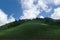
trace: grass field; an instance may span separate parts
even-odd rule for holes
[[[33,21],[29,21],[31,22],[27,22],[25,23],[12,28],[7,29],[0,31],[0,39],[9,39],[14,40],[12,39],[20,40],[18,39],[23,40],[41,40],[39,39],[44,40],[51,40],[49,39],[53,40],[57,40],[60,39],[60,28],[58,26],[54,26],[47,24],[37,22]]]

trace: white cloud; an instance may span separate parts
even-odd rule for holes
[[[38,9],[40,7],[46,12],[50,12],[51,10],[51,8],[49,8],[46,2],[48,1],[42,0],[38,0],[38,5],[37,3]]]
[[[60,19],[60,7],[59,7],[55,9],[54,8],[54,12],[51,16],[51,18],[56,19]]]
[[[39,18],[45,18],[43,16],[39,16]]]
[[[6,14],[0,9],[0,26],[5,24],[8,23],[15,21],[15,18],[11,16],[8,20],[8,15]]]
[[[21,2],[23,10],[23,15],[19,18],[22,19],[31,19],[35,18],[40,14],[42,10],[46,12],[50,12],[51,10],[52,9],[47,7],[49,6],[43,1],[45,0],[21,0]],[[35,6],[34,2],[38,2],[37,3]]]
[[[51,11],[53,9],[52,7],[54,6],[59,6],[60,5],[60,0],[21,0],[22,9],[23,9],[23,15],[20,17],[20,19],[33,19],[33,18],[36,18],[42,11],[48,12],[48,13],[51,12]],[[54,11],[54,16],[57,11]],[[33,3],[36,2],[36,5]],[[51,7],[49,7],[50,5]],[[55,16],[53,18],[55,18]],[[57,13],[58,16],[58,13]],[[54,5],[52,6],[52,5]],[[57,19],[59,18],[59,17]],[[56,9],[55,9],[56,10]],[[48,14],[47,14],[48,15]]]
[[[54,0],[54,4],[57,6],[60,5],[60,0]]]
[[[39,16],[40,11],[36,8],[38,7],[33,4],[34,0],[21,0],[22,2],[23,12],[23,16],[20,17],[20,19],[32,19],[37,17],[38,14]]]
[[[8,23],[15,21],[15,19],[12,15],[8,18],[10,19],[6,19],[8,20]]]
[[[47,4],[51,4],[56,6],[60,5],[60,0],[45,0],[43,1]]]

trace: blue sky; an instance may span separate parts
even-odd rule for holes
[[[19,0],[0,0],[0,9],[2,9],[8,16],[9,18],[10,15],[14,15],[13,16],[17,21],[19,18],[23,13],[22,6],[21,5],[23,4],[19,3]],[[45,17],[50,17],[54,10],[55,7],[56,9],[56,6],[49,4],[48,3],[49,6],[47,7],[52,7],[53,8],[51,12],[48,12],[42,11],[40,15],[39,13],[39,17],[41,15]],[[36,4],[37,4],[37,0],[36,2],[33,3]],[[42,8],[41,10],[43,10]],[[21,3],[21,0],[20,1]],[[49,13],[51,14],[48,14]]]
[[[0,0],[0,9],[2,9],[7,15],[8,13],[8,16],[12,15],[16,18],[14,19],[19,19],[20,15],[22,15],[22,9],[20,3],[19,4],[18,0]]]
[[[12,22],[16,20],[23,19],[33,19],[37,17],[42,18],[49,17],[55,19],[55,20],[60,19],[60,0],[0,0],[0,25],[4,25],[4,24]]]

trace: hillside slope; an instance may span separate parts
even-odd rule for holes
[[[6,40],[7,38],[10,39],[58,39],[60,36],[60,28],[57,27],[59,26],[54,26],[47,24],[42,23],[34,21],[31,21],[24,23],[15,27],[7,29],[0,31],[0,39],[4,38],[3,39],[5,38]]]

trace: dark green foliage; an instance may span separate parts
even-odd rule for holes
[[[27,19],[23,20],[20,20],[9,23],[0,27],[0,31],[6,29],[10,28],[15,27],[24,23],[29,21],[31,20],[25,20]]]
[[[60,25],[60,20],[56,20],[49,18],[43,18],[45,19],[39,18],[35,18],[37,19],[31,19],[33,20],[28,19],[30,20],[24,19],[25,20],[20,20],[7,24],[0,27],[0,38],[11,38],[12,39],[13,38],[20,39],[18,38],[27,40],[30,39],[42,39],[40,38],[44,39],[42,38],[49,39],[53,39],[57,38],[55,39],[60,38],[60,27],[59,23]]]
[[[13,38],[17,39],[21,39],[25,40],[34,39],[38,40],[39,39],[45,39],[43,38],[48,39],[52,39],[53,37],[53,39],[57,38],[56,39],[60,37],[60,35],[58,34],[60,34],[59,30],[60,30],[59,28],[55,28],[59,26],[53,26],[45,23],[41,23],[36,20],[34,21],[35,20],[31,20],[25,23],[12,28],[7,29],[0,31],[0,38],[4,38],[13,39],[11,38],[15,39]],[[57,35],[58,36],[56,36],[56,35]]]
[[[35,21],[41,23],[50,24],[48,25],[53,25],[60,26],[60,20],[56,20],[49,18],[43,18],[45,19],[39,18],[35,18],[37,19],[31,19],[33,20],[28,19],[20,20],[13,22],[10,23],[2,26],[1,25],[0,30],[2,30],[10,28],[15,27],[24,23],[30,21]]]

